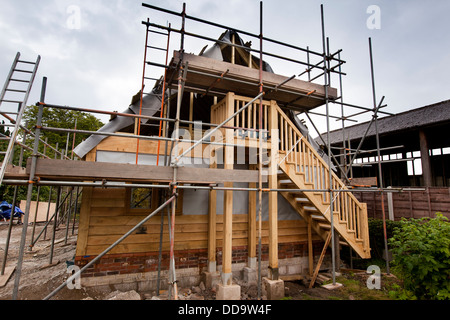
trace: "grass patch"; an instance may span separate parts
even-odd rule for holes
[[[333,294],[326,298],[332,300],[391,300],[394,296],[391,292],[400,286],[398,286],[398,280],[394,277],[382,276],[380,289],[368,289],[366,283],[368,275],[362,274],[349,273],[336,277],[336,282],[342,284],[343,286],[337,289],[333,290]],[[332,283],[332,279],[323,283],[326,284]]]

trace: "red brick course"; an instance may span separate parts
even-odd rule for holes
[[[83,277],[94,277],[112,275],[149,272],[158,270],[158,264],[159,252],[148,252],[146,253],[134,253],[112,254],[107,255],[100,259],[101,260],[83,272]],[[207,255],[207,249],[191,249],[189,250],[174,251],[175,263],[177,269],[192,268],[199,268],[200,273],[207,265],[208,260]],[[308,255],[308,248],[306,243],[283,243],[278,245],[278,255],[279,259],[285,259],[306,256]],[[248,261],[248,253],[247,246],[235,246],[232,252],[232,263],[244,263]],[[162,252],[161,266],[161,270],[169,270],[170,258],[169,252]],[[82,267],[96,257],[94,256],[79,256],[75,258],[75,264]],[[267,261],[269,253],[267,245],[262,245],[261,252],[262,261]],[[323,242],[313,242],[313,248],[316,255],[322,251]],[[222,265],[222,248],[217,248],[216,257],[217,265]]]

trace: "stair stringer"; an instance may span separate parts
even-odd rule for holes
[[[370,250],[365,249],[362,241],[356,239],[354,232],[348,232],[345,224],[340,222],[338,214],[336,211],[333,215],[333,227],[339,234],[352,248],[361,258],[370,258]],[[312,205],[317,209],[319,214],[323,216],[331,226],[331,220],[330,207],[329,203],[323,203],[322,199],[313,192],[304,192],[305,197],[309,200]],[[299,189],[308,189],[313,190],[312,186],[305,184],[302,173],[296,173],[293,165],[284,163],[279,164],[279,169],[281,169],[297,187]],[[287,200],[298,212],[303,217],[308,215],[303,209],[299,210],[300,205],[292,203],[288,196]],[[323,238],[323,232],[317,231],[317,226],[313,229]],[[313,226],[318,224],[316,222]]]
[[[310,214],[306,213],[302,206],[297,204],[294,196],[289,192],[280,192],[280,193],[289,203],[306,222],[310,221]],[[311,224],[312,230],[313,230],[325,241],[327,237],[329,232],[322,229],[319,225],[315,220],[311,219]]]

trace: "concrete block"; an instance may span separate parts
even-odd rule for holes
[[[255,257],[249,257],[248,260],[248,267],[255,270],[257,269],[257,258]]]
[[[279,300],[285,297],[285,290],[284,281],[280,279],[278,280],[271,280],[267,278],[262,279],[264,282],[268,300]]]
[[[221,276],[221,278],[222,284],[227,285],[232,285],[233,278],[233,274],[231,273],[223,273],[222,271]]]
[[[207,271],[210,273],[212,273],[216,272],[217,268],[217,264],[216,261],[208,261],[208,267]]]
[[[240,300],[241,296],[241,288],[240,286],[235,284],[229,285],[224,285],[220,283],[217,286],[216,300]]]
[[[220,273],[218,272],[203,272],[202,275],[202,280],[205,285],[206,288],[212,288],[216,286],[220,281]]]
[[[298,264],[294,264],[296,265],[288,265],[287,267],[286,274],[302,274],[303,272],[303,270],[302,265]]]
[[[287,272],[287,266],[280,265],[278,269],[279,274],[286,274]]]
[[[250,285],[253,284],[257,284],[257,279],[258,281],[256,270],[252,269],[248,267],[244,267],[242,271],[242,280],[246,282]]]
[[[333,290],[339,288],[343,286],[341,283],[337,283],[337,281],[335,284],[331,283],[326,285],[322,285],[322,287],[328,290]]]

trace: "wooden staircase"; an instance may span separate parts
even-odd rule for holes
[[[348,190],[344,183],[331,171],[332,180],[331,185],[331,190],[337,190],[341,192],[333,192],[333,213],[330,212],[330,192],[317,190],[329,190],[330,186],[328,165],[324,160],[310,144],[286,115],[277,105],[271,105],[277,110],[279,133],[278,169],[277,173],[278,189],[297,189],[297,191],[279,192],[306,221],[310,222],[313,229],[325,240],[331,229],[331,219],[333,219],[333,227],[339,234],[343,244],[347,244],[362,258],[370,258],[370,251],[367,212],[367,207],[365,203],[361,203],[354,197],[352,193],[344,190]],[[312,191],[299,192],[298,189]]]
[[[233,130],[232,128],[245,128],[234,131],[234,140],[224,140],[229,143],[237,142],[240,130],[245,132],[245,142],[249,148],[257,146],[257,136],[259,129],[259,113],[262,112],[262,121],[263,143],[270,159],[268,168],[269,182],[269,189],[293,189],[293,191],[280,192],[283,196],[301,216],[306,221],[310,222],[313,229],[318,234],[328,243],[332,218],[334,228],[340,236],[341,243],[349,245],[361,258],[370,258],[370,251],[367,212],[367,204],[359,202],[335,173],[331,170],[331,183],[328,164],[311,145],[289,118],[280,108],[275,101],[263,101],[262,108],[257,100],[227,124],[231,129],[221,129],[223,136],[227,134],[225,130]],[[249,102],[250,98],[229,93],[222,101],[212,107],[211,123],[220,123]],[[333,209],[330,213],[330,186],[333,191]]]

